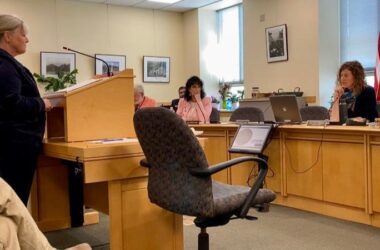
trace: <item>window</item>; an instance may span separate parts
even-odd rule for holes
[[[218,50],[220,58],[219,75],[219,82],[224,82],[232,84],[232,92],[237,87],[242,88],[243,80],[243,47],[242,6],[241,4],[217,11],[218,21]]]
[[[374,69],[376,61],[377,45],[378,33],[380,30],[380,2],[377,0],[363,0],[359,1],[355,0],[340,0],[341,22],[341,30],[340,34],[341,46],[341,61],[342,63],[346,61],[357,60],[362,63],[364,69],[365,67],[367,83],[373,86],[374,82]]]

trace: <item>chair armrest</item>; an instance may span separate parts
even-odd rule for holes
[[[140,166],[147,168],[150,168],[151,166],[146,159],[147,158],[142,158],[144,159],[140,160]]]
[[[245,156],[241,157],[235,158],[225,162],[220,163],[213,165],[206,169],[202,168],[193,168],[189,169],[190,173],[193,175],[201,177],[209,176],[227,168],[242,162],[251,161],[258,162],[259,164],[262,163],[267,164],[265,160],[257,157],[249,156]]]

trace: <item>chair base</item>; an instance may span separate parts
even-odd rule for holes
[[[198,235],[198,250],[209,250],[209,236],[206,230],[206,228],[201,228],[201,232]]]
[[[264,203],[256,206],[254,207],[256,208],[258,212],[269,212],[269,210],[270,204],[268,203]]]

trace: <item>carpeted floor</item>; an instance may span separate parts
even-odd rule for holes
[[[269,213],[258,213],[251,209],[250,214],[259,217],[257,221],[239,220],[233,220],[225,226],[207,229],[210,236],[210,249],[217,250],[249,250],[253,249],[268,250],[278,249],[285,250],[318,250],[323,249],[340,250],[376,250],[380,249],[380,228],[376,228],[361,224],[344,221],[307,212],[280,206],[272,205]],[[102,250],[109,249],[108,238],[108,216],[101,215],[99,224],[47,233],[46,235],[52,245],[60,249],[83,242],[87,242],[96,250]],[[193,225],[191,217],[184,217],[184,250],[193,250],[197,249],[197,236],[199,229]]]

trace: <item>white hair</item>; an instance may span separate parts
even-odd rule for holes
[[[144,96],[144,89],[142,85],[140,84],[136,85],[134,87],[135,92],[140,93]]]

